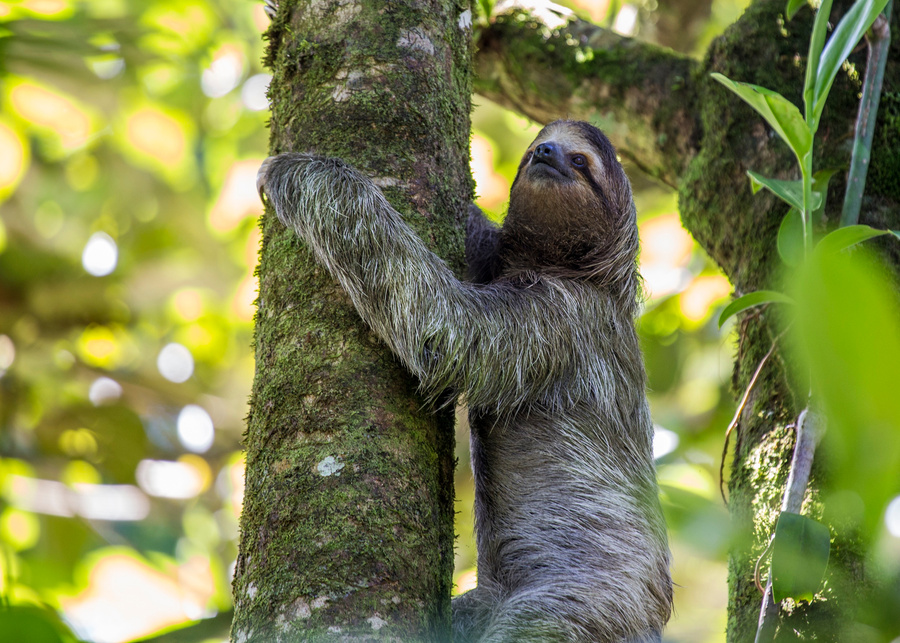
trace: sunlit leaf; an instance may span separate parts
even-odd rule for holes
[[[27,138],[14,127],[11,121],[0,117],[0,160],[0,199],[4,199],[13,192],[25,174],[30,161],[30,147]]]
[[[752,171],[748,171],[747,173],[751,180],[752,191],[755,195],[762,187],[765,187],[788,204],[799,210],[803,210],[803,183],[799,180],[781,180],[764,177]],[[813,195],[811,206],[812,210],[818,208],[821,204],[822,195],[817,193]]]
[[[162,176],[177,188],[184,188],[192,184],[196,176],[196,159],[192,154],[194,144],[195,124],[185,112],[160,103],[138,102],[123,112],[116,126],[114,139],[126,157],[136,165]]]
[[[810,601],[821,585],[829,558],[830,548],[830,533],[826,526],[805,516],[784,511],[780,515],[776,526],[771,564],[773,597],[776,603],[786,598]]]
[[[747,83],[733,81],[718,73],[712,73],[712,77],[736,94],[746,102],[765,119],[789,146],[803,165],[802,160],[810,152],[812,144],[812,138],[809,130],[798,108],[784,97],[776,92],[765,88]]]
[[[806,0],[788,0],[786,8],[785,13],[787,20],[791,20],[796,13],[804,6],[807,4]]]
[[[887,0],[858,0],[842,18],[822,52],[816,75],[813,96],[813,122],[817,123],[822,111],[832,84],[843,62],[850,54],[868,29],[887,4]]]
[[[96,114],[96,110],[87,105],[84,101],[62,92],[56,88],[29,79],[16,81],[9,84],[6,94],[10,111],[26,121],[29,130],[47,138],[53,155],[61,158],[71,151],[88,143],[99,127],[103,119]]]
[[[822,239],[816,246],[816,251],[822,253],[835,253],[853,246],[869,239],[887,234],[890,231],[884,230],[876,229],[866,225],[855,225],[839,228],[831,232]]]
[[[718,325],[720,327],[732,316],[749,308],[768,303],[794,303],[794,300],[780,292],[768,290],[761,290],[752,292],[740,297],[729,304],[723,311],[720,316]]]
[[[780,256],[785,264],[790,267],[797,267],[803,259],[804,255],[803,222],[799,211],[795,208],[791,208],[781,223],[777,237],[777,248]]]

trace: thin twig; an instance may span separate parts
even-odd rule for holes
[[[763,368],[768,360],[774,352],[778,342],[787,330],[785,330],[774,339],[772,345],[766,355],[762,358],[749,382],[739,403],[733,417],[726,430],[719,472],[719,486],[721,496],[726,506],[728,505],[728,500],[725,494],[724,487],[724,474],[725,462],[727,457],[730,438],[731,434],[738,424],[741,415],[748,401],[750,395]]]
[[[761,594],[765,594],[765,589],[762,585],[760,572],[761,564],[772,548],[774,543],[774,536],[773,536],[766,547],[757,559],[754,570],[754,581],[757,588]]]
[[[877,17],[866,36],[868,43],[868,54],[862,94],[858,114],[852,155],[840,224],[842,227],[858,223],[861,204],[871,152],[871,148],[882,87],[884,73],[891,37],[889,25],[892,5],[892,0],[885,6],[884,13]]]

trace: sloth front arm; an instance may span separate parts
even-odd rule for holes
[[[470,406],[501,412],[518,406],[550,400],[567,402],[585,395],[602,398],[611,382],[604,364],[585,359],[574,347],[597,342],[597,333],[614,335],[618,329],[608,312],[604,313],[606,298],[595,293],[586,298],[576,291],[591,287],[571,280],[538,279],[527,287],[505,280],[482,286],[459,281],[442,260],[430,251],[368,178],[339,160],[292,153],[269,158],[260,170],[258,188],[270,201],[280,220],[305,240],[319,262],[340,282],[364,320],[420,380],[424,392],[434,399],[449,387],[465,393]]]

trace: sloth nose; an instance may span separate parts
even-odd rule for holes
[[[534,156],[540,160],[548,160],[554,157],[557,152],[557,147],[551,143],[542,143],[537,146],[534,151]]]
[[[545,142],[536,146],[533,152],[532,159],[532,164],[545,164],[558,170],[561,171],[564,166],[562,155],[562,151],[558,145],[552,142]]]

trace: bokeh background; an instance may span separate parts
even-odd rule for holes
[[[26,0],[0,3],[0,563],[0,605],[30,606],[0,626],[29,632],[32,641],[80,640],[115,643],[149,637],[174,641],[168,632],[203,619],[186,641],[227,641],[243,471],[241,437],[253,373],[252,322],[261,207],[254,188],[255,171],[267,152],[267,73],[260,64],[268,21],[260,4],[245,0]],[[680,226],[674,192],[627,167],[634,184],[642,237],[641,265],[648,297],[639,326],[648,368],[660,479],[674,557],[676,611],[666,641],[710,643],[724,641],[728,520],[717,486],[723,436],[734,409],[730,387],[734,337],[714,322],[731,286]],[[695,57],[739,15],[747,0],[581,0],[564,3],[583,17]],[[520,155],[540,127],[475,95],[471,160],[481,206],[499,221]],[[467,428],[460,412],[456,583],[461,592],[475,583]]]

